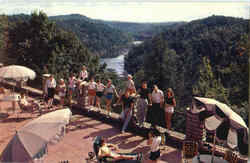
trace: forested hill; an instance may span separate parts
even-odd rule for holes
[[[34,70],[37,74],[37,78],[34,82],[37,86],[41,86],[41,75],[45,73],[51,73],[58,79],[62,78],[67,79],[71,73],[76,73],[77,76],[82,66],[83,65],[87,65],[90,75],[97,74],[101,74],[103,79],[110,78],[109,74],[105,73],[105,65],[100,65],[98,56],[92,53],[84,43],[83,44],[74,33],[66,31],[58,27],[54,22],[50,20],[44,12],[35,12],[28,16],[24,15],[14,16],[8,16],[0,15],[0,56],[1,62],[7,65],[13,64],[26,66]]]
[[[99,54],[99,56],[104,57],[112,57],[116,56],[120,54],[122,50],[128,48],[132,41],[132,36],[131,38],[128,34],[117,29],[112,28],[98,20],[94,20],[78,14],[74,14],[70,15],[65,15],[59,16],[49,17],[50,20],[52,20],[56,21],[56,24],[65,29],[69,31],[73,32],[78,36],[80,40],[86,44],[92,52]]]
[[[143,41],[147,39],[149,39],[158,34],[162,32],[167,29],[179,26],[180,25],[185,24],[185,22],[172,22],[154,23],[139,23],[127,22],[109,21],[102,21],[103,23],[108,25],[113,28],[118,29],[124,32],[128,33],[133,36],[134,39],[137,40]]]
[[[212,16],[205,19],[197,20],[165,31],[131,50],[126,59],[125,68],[130,73],[135,74],[136,83],[140,83],[141,80],[148,80],[150,84],[157,83],[163,90],[171,86],[174,90],[178,101],[179,107],[187,106],[191,99],[192,95],[215,98],[230,105],[239,113],[239,111],[246,121],[247,117],[248,107],[248,74],[249,70],[248,65],[249,47],[249,39],[247,33],[249,30],[249,20],[220,16]]]
[[[65,15],[50,17],[50,20],[55,20],[58,25],[63,28],[71,31],[75,33],[93,52],[98,53],[102,57],[113,57],[119,55],[122,50],[126,48],[130,47],[131,41],[136,40],[143,41],[150,38],[166,29],[175,27],[179,25],[184,24],[184,22],[176,22],[154,23],[135,23],[129,22],[107,21],[103,20],[91,19],[85,16],[77,14],[72,14],[70,15]]]
[[[126,49],[131,47],[132,41],[137,40],[143,41],[149,39],[163,31],[170,28],[177,27],[185,22],[176,22],[154,23],[139,23],[125,22],[111,21],[99,20],[91,19],[85,16],[77,14],[72,14],[70,15],[65,15],[55,16],[49,17],[49,20],[55,21],[58,27],[62,28],[67,31],[75,33],[80,40],[88,47],[91,52],[97,54],[101,57],[114,57],[120,55],[122,51],[126,50]],[[8,20],[11,22],[24,21],[29,21],[31,15],[19,14],[17,15],[8,16]]]

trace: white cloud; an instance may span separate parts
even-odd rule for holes
[[[221,0],[222,2],[216,2],[213,0],[202,2],[197,0],[193,0],[188,2],[184,0],[180,1],[169,1],[157,0],[153,2],[142,0],[73,0],[42,0],[44,1],[36,0],[0,0],[1,5],[0,8],[0,13],[9,14],[13,14],[24,13],[29,14],[35,10],[42,10],[50,16],[53,15],[62,15],[74,13],[78,13],[89,17],[97,19],[112,20],[129,21],[140,22],[151,22],[174,21],[188,21],[201,18],[207,17],[213,15],[220,15],[238,17],[245,18],[249,18],[250,7],[248,1],[234,2],[223,2],[226,0]]]

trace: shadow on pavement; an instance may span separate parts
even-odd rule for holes
[[[22,117],[18,118],[19,117],[15,118],[8,118],[1,121],[1,123],[6,123],[17,122],[21,122],[29,119],[33,119],[35,117],[30,117],[20,118]]]
[[[119,145],[118,144],[119,148],[124,149],[128,149],[135,148],[136,147],[144,141],[144,139],[139,139],[141,140],[135,140],[127,142],[128,141],[122,141]]]
[[[91,138],[95,138],[97,136],[104,136],[106,138],[112,137],[113,136],[118,134],[116,133],[118,133],[116,128],[107,128],[109,129],[105,129],[93,132],[88,135],[84,137],[83,138],[83,139],[87,139],[91,137]]]
[[[99,122],[94,124],[89,124],[81,122],[78,123],[76,123],[73,125],[68,126],[68,130],[70,131],[83,130],[81,129],[91,128],[100,129],[96,127],[100,125],[103,124]]]
[[[181,152],[177,150],[174,150],[174,151],[162,154],[160,158],[160,160],[162,160],[166,161],[170,163],[174,162],[176,163],[180,163],[182,162],[181,157],[182,159]]]

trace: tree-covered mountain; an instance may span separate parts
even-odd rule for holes
[[[149,39],[163,31],[167,29],[177,27],[185,22],[177,22],[155,23],[138,23],[126,22],[110,21],[91,19],[85,16],[77,14],[70,14],[72,15],[67,15],[53,16],[49,17],[49,20],[55,21],[58,27],[62,28],[67,31],[75,33],[80,40],[88,47],[91,52],[97,54],[101,57],[114,57],[119,55],[125,50],[131,47],[132,41],[137,40],[143,41]],[[8,20],[11,22],[24,21],[28,21],[31,15],[19,14],[15,15],[8,16]]]
[[[139,23],[127,22],[109,21],[102,21],[103,23],[108,25],[113,28],[118,29],[124,32],[128,33],[132,36],[134,40],[138,40],[143,41],[147,39],[149,39],[158,34],[162,32],[167,29],[176,27],[180,25],[185,24],[185,22],[172,22],[154,23]]]
[[[228,104],[237,112],[241,114],[245,120],[247,120],[248,104],[248,82],[249,70],[248,66],[249,48],[249,20],[244,19],[220,16],[212,16],[205,19],[196,20],[178,27],[169,29],[154,37],[153,39],[146,41],[142,44],[132,49],[126,58],[125,66],[127,71],[135,75],[136,84],[146,79],[151,84],[158,84],[160,88],[165,89],[171,86],[174,90],[178,101],[178,107],[186,107],[190,102],[192,95],[207,97],[212,97]]]
[[[7,57],[8,58],[6,54],[7,46],[8,36],[7,38],[8,32],[7,33],[8,24],[8,20],[7,16],[3,15],[0,15],[0,62],[2,62],[7,61]]]
[[[56,24],[63,28],[67,30],[75,33],[84,44],[93,52],[98,54],[99,56],[104,57],[112,57],[120,55],[121,52],[129,47],[132,41],[132,36],[131,38],[128,34],[117,29],[112,28],[105,24],[100,21],[96,20],[90,19],[84,16],[76,14],[72,14],[74,15],[70,15],[58,16],[50,17],[50,20],[55,20]]]

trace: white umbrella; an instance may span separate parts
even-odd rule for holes
[[[202,103],[207,110],[207,111],[211,111],[213,112],[212,116],[209,117],[205,119],[205,128],[211,131],[216,131],[216,137],[221,140],[225,140],[227,141],[227,145],[232,149],[238,147],[240,152],[245,153],[245,144],[248,144],[248,128],[245,123],[241,116],[234,112],[230,107],[225,104],[213,99],[209,98],[198,97],[194,97],[194,100],[195,99]]]
[[[68,124],[72,114],[70,109],[64,109],[48,113],[28,123],[18,131],[16,133],[5,149],[0,157],[0,162],[32,162],[36,158],[40,158],[46,153],[47,149],[47,144],[51,142],[55,139],[61,138],[64,134],[66,124]]]
[[[0,78],[8,79],[21,80],[34,79],[36,77],[36,73],[32,70],[29,68],[23,66],[15,65],[11,65],[9,66],[5,66],[1,68],[0,69]]]

